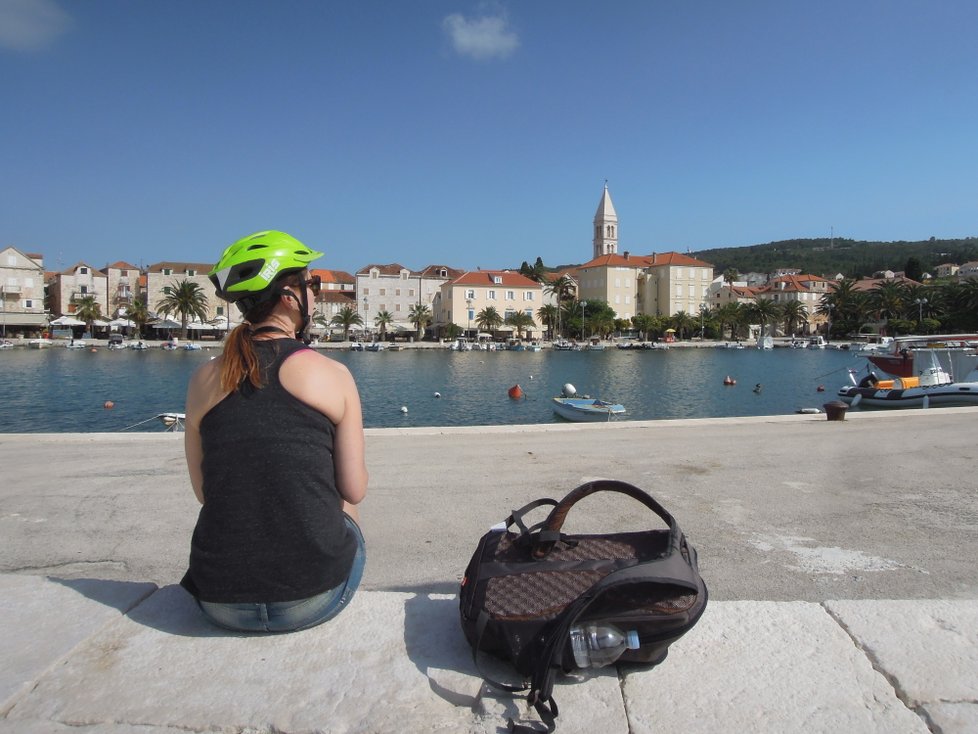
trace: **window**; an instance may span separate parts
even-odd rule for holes
[[[369,289],[365,287],[364,289],[363,287],[363,295],[365,296],[369,295]]]
[[[493,283],[499,285],[497,284],[502,284],[502,277],[497,275],[498,276],[493,276]]]
[[[534,293],[531,291],[526,291],[528,292],[524,292],[524,300],[527,301],[533,301],[534,299]]]
[[[412,287],[412,289],[409,289],[408,293],[409,297],[412,297],[412,299],[415,295],[415,291]]]
[[[379,311],[385,311],[387,308],[385,303],[381,303],[379,306],[378,312]]]
[[[474,299],[475,297],[475,293],[474,289],[467,289],[465,292],[465,298],[468,299]]]
[[[515,292],[511,290],[507,290],[509,291],[506,291],[506,300],[515,300]]]
[[[473,320],[475,317],[475,313],[474,309],[469,308],[471,309],[468,309],[468,317],[469,321]]]
[[[88,289],[87,285],[81,285],[80,288],[80,293],[84,295],[88,293]]]
[[[121,270],[120,272],[120,276],[123,277],[128,277],[128,270]]]
[[[399,289],[395,289],[395,296],[400,296],[401,294],[401,289],[397,288]]]
[[[29,299],[28,299],[24,301],[24,307],[27,309],[31,309],[35,306],[33,306],[33,301]]]
[[[619,278],[615,278],[614,284],[615,288],[620,288],[621,286],[621,279]]]
[[[525,314],[531,318],[533,318],[533,310],[531,309],[526,309],[525,312]]]
[[[396,303],[395,306],[395,312],[400,312],[401,308],[401,304],[400,303]]]
[[[79,274],[83,275],[87,275],[89,271],[87,267],[81,267],[79,270]]]
[[[192,269],[188,269],[186,272],[187,276],[191,277],[196,276],[196,271]]]
[[[489,290],[488,293],[488,299],[493,301],[496,300],[496,291],[494,290]]]
[[[168,268],[164,268],[161,273],[165,276],[169,276],[172,275],[172,270]]]
[[[8,255],[7,260],[8,266],[11,267],[15,267],[17,263],[17,261],[16,256],[12,255]]]
[[[224,307],[222,306],[217,306],[216,309],[216,315],[219,316],[223,316],[224,314]]]
[[[384,296],[386,295],[386,288],[381,288],[379,292],[379,295]]]

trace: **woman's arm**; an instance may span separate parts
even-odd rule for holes
[[[185,455],[193,491],[200,503],[204,504],[204,491],[201,464],[203,456],[200,433],[200,420],[223,396],[220,390],[220,378],[219,365],[221,360],[217,359],[206,363],[195,371],[189,382],[185,408],[185,428],[184,441]]]
[[[279,373],[283,387],[296,397],[328,417],[336,427],[333,459],[337,488],[342,498],[352,506],[363,500],[367,492],[368,476],[365,459],[365,446],[360,399],[354,379],[345,366],[311,350],[296,353],[286,360]]]

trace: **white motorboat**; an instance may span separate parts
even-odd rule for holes
[[[568,383],[563,386],[562,395],[552,398],[553,411],[559,416],[567,420],[578,422],[606,422],[622,417],[626,411],[622,404],[608,402],[585,395],[579,397],[573,384]]]
[[[40,349],[47,348],[52,346],[52,341],[49,339],[39,338],[41,339],[33,339],[29,340],[28,344],[28,348],[35,349]]]
[[[926,360],[930,363],[915,376],[894,376],[882,379],[871,370],[857,383],[854,370],[850,370],[852,385],[841,388],[838,393],[838,398],[852,407],[893,408],[978,405],[978,370],[973,367],[961,381],[954,380],[941,364],[936,350],[919,350],[916,355],[917,361]]]
[[[949,352],[975,352],[978,347],[978,334],[943,334],[943,335],[911,336],[894,337],[887,351],[877,351],[868,355],[867,359],[887,374],[899,377],[911,377],[916,375],[918,371],[914,362],[914,354],[921,350],[941,350]]]
[[[384,344],[380,342],[372,342],[366,346],[366,351],[375,352],[380,352],[385,350],[386,348]]]
[[[4,339],[0,341],[0,349],[12,349],[14,346],[13,342],[8,340]]]
[[[161,413],[155,416],[166,427],[167,431],[173,432],[182,431],[185,426],[185,413],[171,412]]]

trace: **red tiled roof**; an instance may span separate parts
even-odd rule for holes
[[[356,298],[356,293],[351,290],[346,291],[336,290],[322,290],[317,298],[317,302],[332,303],[338,303],[346,305],[351,305],[355,304]]]
[[[318,275],[323,283],[355,284],[356,280],[354,276],[344,271],[325,269],[310,269],[310,275]]]
[[[440,271],[445,270],[449,279],[455,279],[466,271],[439,264],[433,264],[427,266],[420,271],[420,276],[430,278],[441,278]]]
[[[542,287],[539,283],[521,274],[509,271],[482,270],[478,271],[465,272],[453,281],[451,285],[462,285],[483,286],[500,285],[510,287]],[[501,283],[494,282],[497,277],[501,279]]]
[[[111,269],[128,270],[139,270],[139,268],[124,261],[118,261],[110,265],[104,266],[103,271]]]
[[[613,253],[602,255],[578,267],[578,270],[587,268],[600,267],[624,267],[643,268],[649,265],[650,257],[629,255],[627,258],[623,255]]]
[[[377,269],[381,275],[399,275],[402,270],[411,270],[397,263],[386,264],[388,265],[371,264],[366,266],[357,271],[357,275],[364,275],[369,274],[370,270]]]
[[[661,266],[677,266],[700,267],[713,267],[713,265],[704,261],[685,255],[675,252],[667,252],[663,253],[654,253],[648,256],[650,260],[649,265],[654,267]]]

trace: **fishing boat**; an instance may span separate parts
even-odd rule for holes
[[[578,422],[606,422],[622,417],[626,411],[622,404],[608,402],[585,395],[577,396],[575,387],[569,383],[563,386],[562,394],[552,399],[554,413],[567,420]]]
[[[947,334],[941,335],[894,337],[887,351],[871,353],[867,357],[874,365],[888,374],[898,377],[911,377],[917,374],[914,362],[914,356],[920,350],[930,350],[937,349],[952,352],[974,352],[978,346],[978,334]]]
[[[926,361],[927,366],[919,370],[919,374],[915,376],[905,376],[893,375],[883,378],[870,369],[864,377],[857,382],[854,369],[849,371],[852,385],[841,388],[838,393],[839,399],[853,407],[861,406],[875,408],[897,408],[978,405],[978,371],[974,365],[961,381],[956,381],[940,362],[937,350],[919,350],[916,355],[918,366]]]

